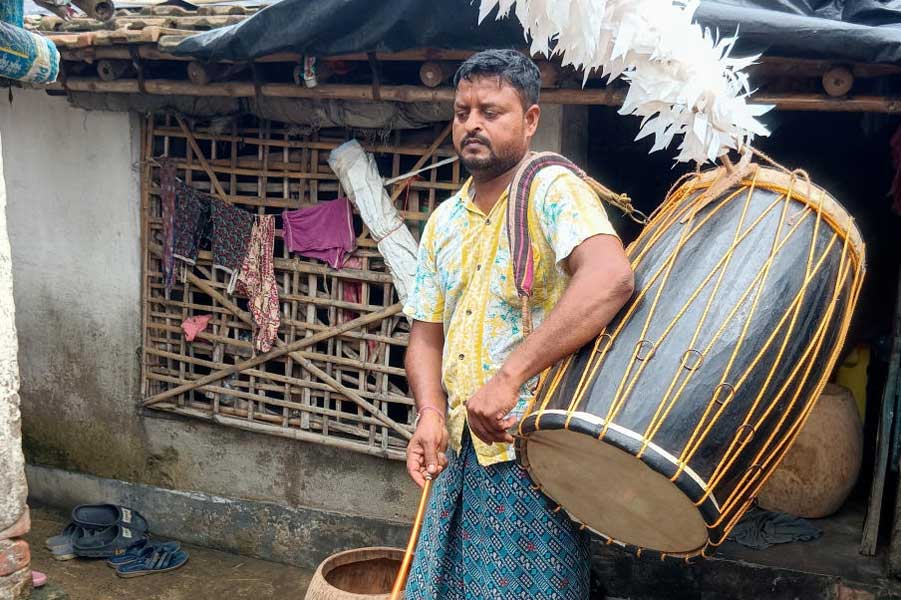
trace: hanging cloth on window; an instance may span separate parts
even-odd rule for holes
[[[278,291],[273,265],[273,250],[275,230],[274,216],[269,215],[259,215],[253,224],[247,251],[237,281],[237,290],[248,297],[248,306],[254,321],[254,345],[257,351],[266,352],[270,350],[276,338],[280,322],[280,311]]]
[[[348,198],[340,198],[332,201],[322,202],[313,207],[283,212],[284,238],[288,251],[325,261],[335,269],[343,268],[345,262],[356,246],[356,239],[353,228],[352,206]]]
[[[213,266],[231,275],[227,288],[228,294],[233,292],[241,268],[247,254],[255,217],[250,213],[216,198],[211,198],[212,244]]]

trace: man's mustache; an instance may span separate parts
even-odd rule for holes
[[[463,138],[461,143],[461,147],[465,146],[465,145],[471,141],[476,141],[480,143],[489,148],[491,147],[490,141],[486,138],[478,134],[472,134]]]

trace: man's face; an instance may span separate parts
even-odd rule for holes
[[[454,107],[453,136],[454,146],[463,164],[476,180],[487,181],[507,172],[519,162],[528,150],[531,138],[537,126],[540,109],[536,104],[524,110],[522,99],[514,87],[497,77],[478,77],[471,80],[461,80],[456,90]]]

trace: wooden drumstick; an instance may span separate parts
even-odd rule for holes
[[[399,600],[405,587],[411,564],[420,533],[432,481],[431,477],[428,477],[423,486],[419,504],[406,550],[391,593],[390,600]]]

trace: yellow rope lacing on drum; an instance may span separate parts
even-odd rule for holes
[[[740,427],[726,455],[728,458],[740,434],[750,425],[750,421],[773,377],[783,355],[801,307],[801,301],[805,295],[809,284],[814,274],[818,272],[834,243],[836,236],[832,237],[827,247],[823,252],[815,270],[811,272],[819,229],[822,218],[822,205],[825,192],[823,192],[817,205],[817,215],[808,251],[808,256],[805,272],[805,277],[793,303],[789,308],[793,316],[787,332],[783,336],[783,340],[778,354],[772,365],[765,381]],[[781,329],[789,312],[787,312],[774,329],[767,341],[747,368],[733,389],[740,388],[747,377],[760,362],[765,352]],[[687,462],[709,433],[710,426],[691,452],[687,454],[683,451],[683,457],[679,457]],[[709,484],[708,494],[715,485],[716,471],[714,471],[713,478]],[[786,205],[790,204],[793,199],[790,190],[786,195]],[[763,415],[768,415],[775,403],[775,398],[770,407]],[[724,376],[719,384],[721,385],[726,381]],[[753,433],[757,428],[752,428]]]
[[[611,335],[606,348],[610,348],[613,342],[640,304],[647,292],[663,273],[666,265],[664,265],[648,280],[643,289],[622,318],[616,331]],[[605,352],[602,352],[591,366],[584,371],[575,395],[569,409],[570,413],[580,403],[587,389],[586,382],[592,380],[604,357]],[[716,213],[741,192],[740,190],[721,202],[693,228],[692,227],[686,239],[693,237]],[[771,208],[777,204],[778,200],[760,215],[738,241],[740,244],[750,232],[768,213]],[[721,259],[708,278],[695,292],[689,300],[689,304],[700,292],[725,259]],[[549,393],[544,400],[541,410],[545,410],[553,395]],[[601,336],[596,340],[594,348],[596,351],[605,336]],[[673,222],[680,215],[676,212],[672,217]],[[648,242],[648,247],[652,246],[655,240],[653,239]],[[687,310],[688,303],[683,307],[682,314]],[[564,373],[559,373],[560,377],[556,381],[561,380]],[[663,230],[656,232],[656,238]],[[556,385],[551,389],[556,392]],[[684,208],[690,209],[690,205]]]
[[[735,250],[732,246],[725,256],[720,259],[717,264],[694,291],[670,322],[660,336],[656,343],[651,343],[654,348],[663,342],[681,318],[688,310],[691,304],[703,290],[717,271],[727,259],[729,254]],[[640,342],[633,354],[629,367],[621,382],[616,396],[606,419],[607,424],[614,418],[625,402],[644,370],[649,361],[650,356],[646,357],[624,393],[619,395],[625,380],[629,375],[632,367],[640,349]],[[736,243],[736,247],[770,211],[769,207],[766,212],[760,215]],[[655,303],[660,297],[666,281],[660,285]],[[692,235],[701,228],[706,221],[705,219],[693,230]],[[642,333],[642,338],[644,337],[649,320],[653,314],[649,314],[648,320],[645,324],[645,329]],[[607,428],[606,425],[599,436],[599,440],[603,438]],[[722,207],[726,203],[720,203],[712,212]],[[680,241],[680,246],[684,244],[690,236]],[[675,258],[676,251],[670,257]],[[733,198],[738,194],[734,194],[729,197]],[[712,213],[707,218],[712,218]]]
[[[719,270],[719,274],[696,327],[683,358],[681,367],[685,366],[685,355],[694,349],[696,343],[728,268],[735,250],[738,246],[738,241],[757,181],[757,173],[749,190],[736,227],[732,243],[725,256],[721,267],[714,269],[711,274]],[[679,380],[684,369],[679,368],[671,382],[647,427],[643,435],[645,439],[636,457],[641,457],[651,441],[690,380],[694,370],[689,370],[679,390],[668,405],[667,400]],[[703,361],[704,354],[699,354],[699,361]],[[706,283],[698,287],[702,290]]]
[[[630,262],[633,270],[639,265],[647,252],[662,235],[669,225],[677,219],[680,215],[676,212],[672,217],[670,222],[665,222],[652,228],[650,235],[648,229],[643,230],[636,240],[631,244],[627,250],[627,255],[641,244],[645,244],[642,252]],[[558,388],[559,384],[573,357],[571,355],[564,362],[551,381],[550,385],[546,390],[540,385],[536,398],[540,395],[544,398],[536,421],[536,430],[540,425],[541,412],[545,411],[548,404],[555,394]],[[585,378],[583,376],[577,389],[581,392],[574,397],[579,398],[584,391]],[[684,188],[682,194],[688,195],[692,193],[694,189],[694,182]],[[625,317],[620,321],[625,323],[628,319],[638,302],[637,301],[641,298],[641,294]],[[678,184],[693,176],[693,173],[688,173],[681,178],[677,183]],[[662,207],[668,205],[667,200],[651,214],[656,214]],[[601,340],[600,337],[595,343],[594,349],[596,352]],[[603,354],[597,359],[597,366],[603,360]],[[567,428],[571,418],[571,414],[566,423]],[[568,412],[573,411],[574,402]],[[685,206],[686,212],[691,206]],[[646,236],[651,238],[645,241]],[[656,275],[653,280],[656,281]],[[618,333],[618,329],[614,336]]]
[[[770,457],[761,467],[758,462],[778,434],[804,386],[818,354],[825,336],[826,325],[831,321],[835,306],[840,295],[839,291],[844,285],[850,265],[846,266],[850,237],[851,223],[845,233],[840,268],[840,281],[829,307],[826,318],[822,321],[816,335],[811,341],[803,356],[775,398],[780,398],[789,384],[790,384],[808,356],[811,356],[811,361],[806,370],[801,383],[799,384],[788,408],[783,411],[782,417],[757,455],[752,463],[753,469],[747,472],[726,501],[721,510],[721,517],[714,526],[718,526],[755,480],[759,478],[761,474],[767,475],[766,467],[773,461],[775,455]],[[713,492],[723,475],[730,470],[738,456],[735,445],[745,428],[750,426],[750,418],[755,412],[757,401],[742,424],[739,428],[736,436],[727,453],[725,461],[720,464],[709,483],[706,496]],[[862,266],[859,261],[852,261],[857,263],[855,271],[855,280],[852,284],[850,303],[846,306],[850,308],[858,295],[860,286]],[[815,398],[824,384],[829,365],[835,361],[842,344],[837,344],[827,365],[827,369],[816,387],[818,391],[810,398]],[[844,339],[850,319],[850,310],[846,310],[840,328],[840,338]],[[777,402],[773,401],[770,406],[758,420],[752,432],[759,428],[775,406]],[[810,401],[801,419],[794,426],[799,428],[814,403]],[[825,193],[823,193],[819,202],[817,227],[823,215],[822,210],[822,203]],[[802,287],[802,292],[806,287],[813,276],[808,276]],[[748,369],[747,373],[755,366],[761,355],[759,355]],[[779,362],[777,358],[771,370],[770,377],[777,366]],[[812,253],[812,248],[808,263],[808,272]],[[812,237],[812,244],[815,244],[816,237]],[[785,438],[779,448],[784,446]],[[744,439],[742,445],[750,440]],[[828,248],[823,257],[824,259],[828,252]],[[750,475],[751,480],[745,485]],[[814,342],[817,346],[814,351]],[[762,396],[762,391],[758,398]]]
[[[803,390],[826,336],[826,327],[831,320],[840,294],[835,294],[828,307],[826,316],[821,323],[800,364],[810,358],[801,380],[796,386],[796,390],[788,406],[782,411],[782,415],[765,442],[752,460],[752,468],[746,471],[721,509],[723,515],[727,514],[757,479],[763,474],[767,473],[767,467],[789,447],[788,440],[794,438],[796,431],[800,430],[815,402],[809,400],[800,417],[793,423],[772,454],[763,464],[758,463],[770,448]],[[825,373],[817,384],[811,399],[818,396],[826,382],[826,378],[841,349],[841,344],[836,343],[827,362]],[[849,237],[844,240],[840,269],[840,276],[836,291],[843,287],[850,270],[850,261],[846,261]],[[851,316],[850,311],[846,310],[841,322],[839,342],[844,340]],[[757,422],[755,427],[759,428],[775,407],[775,401]],[[851,299],[856,299],[860,283],[853,281]],[[781,397],[796,372],[796,370],[778,393],[777,398]],[[816,343],[816,349],[812,348],[812,343]]]
[[[741,497],[747,494],[748,498],[747,502],[752,502],[760,488],[764,485],[776,466],[782,459],[799,433],[816,402],[808,402],[801,415],[790,427],[769,458],[762,465],[756,462],[766,452],[776,435],[777,427],[773,432],[767,442],[755,458],[751,468],[746,471],[745,476],[733,491],[722,510],[720,520],[709,527],[716,527],[731,512]],[[825,326],[819,330],[819,337],[817,349],[810,361],[800,384],[792,400],[792,405],[795,403],[815,361],[815,356],[825,338]],[[842,347],[844,335],[839,338],[835,348],[828,359],[827,365],[833,365]],[[826,383],[826,377],[822,377],[812,392],[811,398],[818,397]],[[744,511],[739,510],[735,513],[725,531],[728,532]],[[841,326],[850,321],[850,313],[846,311],[846,316]],[[752,477],[751,481],[744,483],[748,475]],[[856,292],[851,296],[856,299]]]
[[[764,464],[758,472],[763,474],[750,491],[749,502],[753,501],[760,490],[775,470],[775,466],[782,460],[800,433],[815,404],[814,402],[809,402],[800,418],[795,423],[780,443],[773,454]],[[842,330],[827,364],[829,368],[828,373],[834,365],[844,344],[852,314],[849,310],[845,312],[841,325]],[[855,272],[856,280],[853,285],[849,306],[853,306],[859,295],[863,280],[862,271],[858,268]],[[820,395],[827,382],[827,377],[821,377],[811,397],[815,398]],[[726,534],[742,515],[742,511],[738,511],[726,532]],[[770,464],[774,465],[771,469],[767,470]]]
[[[690,460],[694,452],[701,444],[724,408],[728,404],[728,400],[723,402],[718,402],[719,390],[725,386],[722,382],[715,387],[707,409],[692,436],[687,443],[679,459],[679,467],[676,473],[670,479],[674,481],[680,475],[684,467]],[[764,264],[748,285],[730,311],[723,320],[719,328],[702,352],[702,356],[706,356],[723,333],[735,315],[742,306],[750,293],[758,284],[764,273]],[[700,427],[704,425],[707,417],[714,404],[720,404],[720,409],[714,419],[709,423],[702,437],[693,443],[693,439]],[[799,229],[803,219],[792,227],[780,245],[779,250],[783,247]],[[732,390],[729,400],[734,396],[735,387],[730,384],[725,384]],[[791,306],[800,301],[801,296],[797,295]],[[777,325],[776,331],[778,331],[785,319]],[[768,347],[770,339],[763,349]]]
[[[641,342],[633,351],[631,360],[612,401],[599,439],[603,437],[609,425],[621,409],[654,351],[687,310],[687,305],[691,303],[718,270],[722,269],[693,336],[687,352],[692,351],[702,324],[706,319],[736,247],[779,202],[784,202],[777,232],[785,225],[786,209],[795,199],[806,205],[805,210],[790,217],[796,221],[785,237],[780,240],[778,233],[768,259],[720,327],[714,338],[700,354],[699,361],[707,354],[753,289],[757,289],[752,307],[751,317],[756,310],[762,288],[776,254],[787,242],[809,215],[809,208],[814,202],[794,197],[794,189],[797,178],[805,180],[809,189],[813,187],[808,176],[802,171],[789,171],[761,152],[749,150],[780,170],[793,175],[788,188],[770,184],[761,186],[772,191],[781,191],[784,195],[767,208],[741,236],[735,239],[726,254],[670,323],[655,344],[645,339],[649,324],[672,271],[672,264],[684,245],[718,209],[727,204],[738,194],[747,190],[749,201],[756,184],[756,174],[749,190],[745,187],[725,198],[696,226],[692,222],[697,211],[692,211],[696,202],[692,198],[697,186],[697,173],[688,173],[675,183],[664,202],[651,215],[660,221],[644,231],[628,250],[633,268],[637,267],[670,226],[681,218],[689,221],[679,241],[667,261],[646,284],[614,332],[610,334],[605,332],[597,338],[576,388],[574,397],[568,408],[567,427],[574,411],[580,404],[611,346],[647,292],[662,275],[663,280],[656,295],[641,333]],[[769,466],[778,463],[797,436],[814,403],[809,401],[801,416],[788,430],[778,442],[772,455],[761,464],[758,463],[779,436],[784,423],[798,399],[814,366],[825,338],[825,333],[852,265],[854,269],[850,298],[841,320],[838,340],[829,357],[826,372],[833,366],[846,336],[851,317],[850,307],[854,305],[861,289],[863,265],[856,253],[849,259],[848,255],[852,222],[847,222],[840,266],[840,281],[827,311],[827,316],[821,323],[802,356],[777,394],[776,398],[756,421],[754,431],[760,428],[805,364],[806,368],[788,407],[782,412],[782,417],[754,458],[751,469],[747,471],[721,507],[719,520],[709,528],[716,528],[729,516],[723,539],[753,500],[754,496],[772,472]],[[814,266],[813,259],[818,230],[821,221],[825,221],[837,231],[842,228],[831,215],[822,211],[825,192],[821,190],[821,196],[817,206],[817,218],[809,251],[804,281],[794,300],[750,366],[745,369],[736,385],[732,386],[725,381],[746,336],[750,317],[745,321],[740,339],[726,370],[700,421],[680,454],[678,471],[673,480],[679,475],[706,439],[728,403],[717,401],[724,384],[731,387],[730,399],[760,361],[781,330],[787,319],[792,318],[766,380],[743,424],[739,428],[724,458],[707,484],[705,494],[696,504],[700,504],[711,495],[739,457],[736,444],[743,438],[753,416],[780,363],[797,320],[802,300],[808,286],[823,264],[835,242],[834,236]],[[691,369],[674,397],[668,400],[678,378],[672,382],[645,433],[641,454],[665,422],[696,369]],[[557,367],[552,377],[542,380],[541,393],[544,397],[541,408],[542,413],[561,385],[574,357],[570,357]],[[653,347],[635,374],[631,372],[645,342]],[[685,556],[686,561],[699,554],[706,555],[706,549],[720,544],[721,539],[696,553]],[[815,399],[825,384],[825,374],[816,387]],[[717,404],[721,405],[708,423],[709,414]],[[708,186],[712,186],[722,175],[721,171]],[[743,209],[741,220],[746,219],[747,203]],[[740,501],[749,490],[751,494],[744,502]],[[631,380],[624,392],[623,388],[631,375]],[[614,543],[613,538],[608,538],[606,543]],[[743,509],[732,512],[737,507]]]

